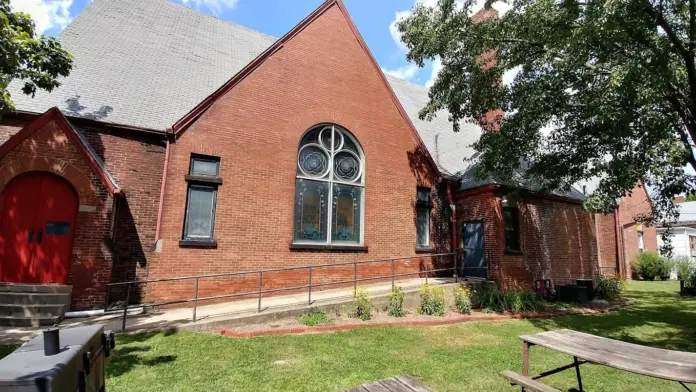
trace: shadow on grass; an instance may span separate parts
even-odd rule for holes
[[[145,354],[151,351],[151,347],[146,343],[150,340],[159,335],[168,336],[175,334],[176,330],[172,329],[164,332],[153,332],[128,335],[117,335],[116,340],[117,345],[114,351],[114,356],[106,371],[108,377],[116,377],[125,374],[137,366],[157,366],[174,362],[178,358],[174,355],[162,355],[151,357],[142,356],[141,354]],[[144,343],[133,347],[134,343]]]
[[[678,292],[653,290],[648,284],[645,290],[632,290],[626,292],[626,297],[635,298],[637,302],[632,306],[612,314],[597,316],[573,316],[551,319],[530,321],[536,326],[544,330],[553,330],[565,328],[633,343],[673,350],[696,352],[696,299],[680,297]]]

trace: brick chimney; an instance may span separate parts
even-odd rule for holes
[[[501,109],[488,111],[480,123],[484,130],[492,132],[497,132],[501,126],[498,121],[502,121],[505,112]],[[472,20],[476,23],[486,21],[491,19],[498,18],[499,14],[498,11],[492,8],[486,8],[484,7],[472,16]],[[481,56],[482,63],[482,68],[485,70],[495,65],[496,63],[495,57],[496,49],[492,49],[486,52]],[[500,83],[502,87],[502,79]]]

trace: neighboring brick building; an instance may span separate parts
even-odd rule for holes
[[[79,206],[75,221],[15,223],[17,207],[8,202],[15,193],[3,193],[0,202],[0,234],[6,233],[0,248],[0,280],[73,284],[73,308],[101,307],[106,303],[106,283],[314,265],[313,284],[392,274],[454,267],[454,257],[433,255],[457,251],[459,275],[495,279],[504,288],[532,289],[536,279],[551,279],[555,284],[596,277],[605,266],[617,266],[614,217],[593,215],[581,209],[584,196],[577,189],[548,196],[532,189],[511,189],[492,182],[471,179],[472,144],[483,131],[477,126],[462,122],[462,132],[454,133],[444,111],[431,122],[420,120],[417,113],[428,100],[426,88],[392,77],[385,77],[340,1],[329,0],[279,40],[163,0],[96,0],[58,37],[77,62],[73,72],[54,93],[39,92],[34,99],[22,95],[17,84],[12,85],[18,112],[0,123],[0,186],[26,178],[49,179],[75,189]],[[49,249],[70,274],[27,275],[35,264],[33,230],[58,224],[62,228],[51,235],[57,249],[68,248],[68,257]],[[258,275],[201,279],[200,297],[222,296],[258,287]],[[180,300],[192,296],[194,282],[152,284],[135,291],[130,301]],[[308,284],[307,269],[264,274],[263,289],[283,288]],[[360,267],[331,265],[349,261],[387,259]],[[109,292],[109,302],[122,298],[123,292]],[[392,264],[391,259],[414,256],[409,260]],[[105,53],[102,43],[118,46]],[[39,191],[40,197],[49,201],[50,193]],[[10,236],[17,244],[8,247]]]

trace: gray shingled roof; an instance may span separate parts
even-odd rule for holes
[[[87,118],[104,122],[162,131],[170,127],[275,42],[276,38],[165,0],[94,0],[58,37],[65,49],[75,57],[74,67],[69,77],[61,80],[62,85],[51,93],[39,91],[34,99],[23,94],[20,82],[13,82],[9,88],[18,111],[41,113],[56,105],[66,116]],[[387,75],[388,81],[443,175],[462,177],[462,190],[498,182],[493,180],[477,181],[472,178],[475,152],[471,145],[480,137],[482,130],[477,124],[462,122],[460,132],[454,133],[447,111],[442,111],[431,121],[419,120],[418,112],[429,101],[427,88]],[[583,195],[577,191],[563,195],[575,198]]]
[[[478,125],[472,123],[460,122],[460,132],[454,132],[452,125],[449,120],[449,113],[445,110],[440,111],[432,121],[420,120],[419,111],[429,102],[428,88],[391,76],[387,75],[387,79],[406,112],[416,128],[420,136],[442,173],[447,175],[454,176],[464,172],[469,169],[472,164],[468,159],[473,158],[476,152],[472,146],[480,137],[482,130]]]
[[[164,131],[212,93],[273,43],[275,38],[165,0],[94,0],[58,37],[66,50],[74,56],[75,64],[70,76],[62,80],[62,86],[50,93],[39,91],[34,99],[21,93],[21,83],[13,83],[10,90],[17,110],[42,113],[55,105],[68,116],[89,118],[105,122]]]

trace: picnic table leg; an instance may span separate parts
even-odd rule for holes
[[[522,374],[525,378],[529,376],[529,352],[530,344],[527,342],[523,342],[522,349]],[[520,391],[525,392],[525,388],[523,386]]]
[[[580,370],[580,362],[579,362],[577,357],[574,357],[574,363],[576,370],[576,374],[578,383],[579,391],[582,392],[583,392],[582,380]]]
[[[528,342],[523,342],[522,349],[522,374],[525,378],[529,376],[529,348],[530,346]]]

